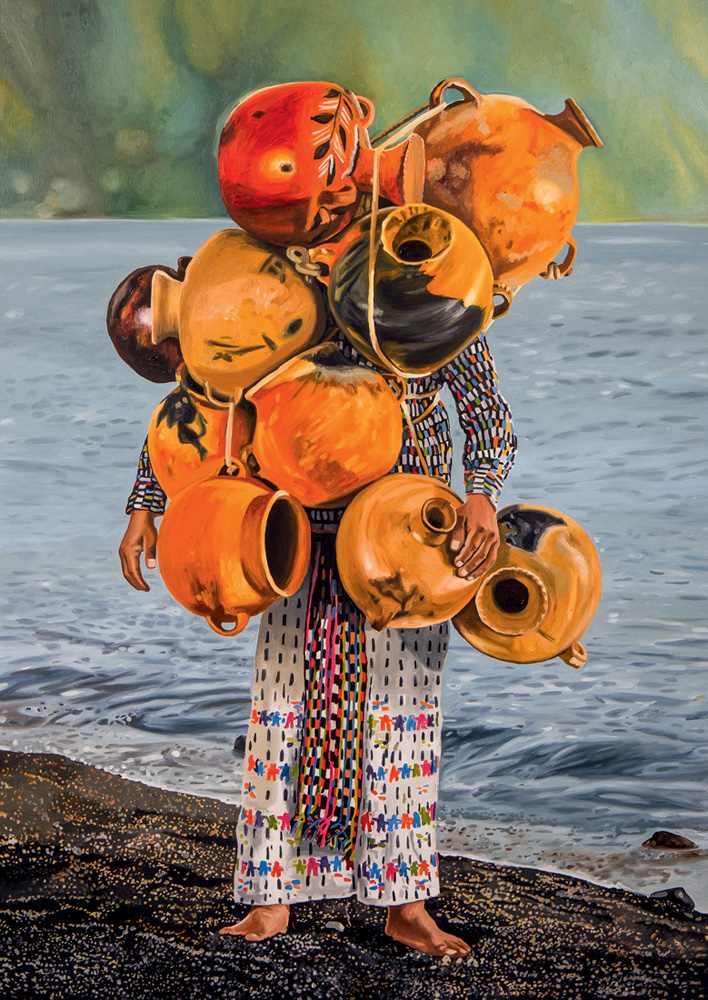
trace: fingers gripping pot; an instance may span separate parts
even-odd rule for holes
[[[331,82],[302,82],[266,87],[245,98],[232,110],[221,135],[218,164],[221,193],[229,215],[244,229],[274,244],[311,246],[340,232],[351,222],[363,192],[371,192],[374,156],[367,130],[374,117],[373,103]],[[397,204],[421,199],[424,169],[423,142],[416,134],[381,154],[379,169],[382,196]]]
[[[573,99],[566,100],[563,112],[547,116],[519,98],[506,95],[482,95],[463,79],[445,79],[431,93],[431,107],[439,105],[447,88],[456,88],[463,98],[416,128],[426,146],[425,202],[448,212],[465,222],[475,233],[488,253],[495,278],[516,288],[545,271],[567,242],[569,249],[558,273],[570,273],[576,247],[569,237],[577,215],[579,200],[577,161],[579,153],[587,146],[602,147],[602,141],[586,115]]]
[[[325,310],[323,298],[317,285],[301,276],[281,252],[236,229],[217,232],[201,246],[190,263],[182,283],[162,272],[156,272],[152,284],[153,314],[153,339],[157,344],[169,337],[178,337],[185,365],[191,377],[199,384],[225,398],[239,398],[243,390],[283,363],[321,339],[325,328]]]
[[[383,376],[364,367],[349,364],[335,345],[326,344],[309,351],[287,363],[249,390],[246,397],[255,407],[257,414],[252,448],[262,477],[291,493],[308,507],[342,506],[351,494],[389,472],[399,454],[402,436],[402,417],[398,399]]]
[[[158,537],[158,558],[160,571],[167,588],[176,600],[191,612],[204,617],[212,629],[222,635],[235,635],[244,629],[251,617],[262,612],[280,597],[293,595],[303,582],[309,565],[310,551],[310,527],[302,505],[283,491],[273,491],[259,481],[238,476],[219,476],[188,487],[168,505]]]
[[[337,535],[336,548],[338,570],[345,590],[377,631],[390,625],[397,628],[422,627],[442,622],[456,614],[469,603],[480,582],[458,577],[449,548],[449,535],[456,522],[456,509],[463,501],[439,479],[411,474],[392,474],[368,486],[355,497],[344,512]]]
[[[218,475],[224,466],[226,454],[238,456],[252,438],[254,420],[244,406],[236,406],[230,422],[228,407],[209,400],[195,388],[189,389],[185,381],[158,405],[152,416],[147,436],[148,450],[153,471],[161,487],[170,499],[195,482]],[[231,438],[227,449],[227,432],[231,421]]]
[[[595,548],[585,531],[573,520],[551,508],[518,505],[505,508],[498,514],[501,542],[495,565],[483,578],[474,598],[452,621],[456,629],[474,647],[495,658],[518,663],[540,662],[559,656],[571,666],[580,667],[586,661],[586,652],[579,640],[586,630],[597,608],[601,591],[601,569]]]
[[[355,348],[373,363],[408,376],[427,374],[453,359],[487,327],[492,319],[507,311],[512,300],[509,290],[494,282],[489,261],[479,241],[467,226],[449,214],[419,203],[380,211],[376,217],[376,252],[371,276],[370,234],[371,216],[357,221],[339,242],[309,250],[310,261],[327,265],[330,273],[321,279],[328,284],[329,303],[338,325]],[[504,301],[495,306],[492,296],[499,294]],[[371,277],[374,285],[370,300]]]

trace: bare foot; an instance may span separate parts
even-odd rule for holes
[[[220,930],[219,934],[242,935],[249,941],[260,941],[287,930],[289,919],[289,904],[271,904],[269,905],[253,905],[246,917],[237,924],[225,927]]]
[[[470,946],[460,938],[443,931],[425,909],[424,900],[388,907],[388,915],[385,929],[385,933],[400,942],[424,953],[439,956],[461,957],[470,952]]]

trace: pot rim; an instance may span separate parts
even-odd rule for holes
[[[285,589],[276,582],[270,567],[266,545],[266,534],[269,518],[276,503],[282,500],[286,500],[297,522],[301,522],[299,507],[302,507],[293,495],[284,490],[276,490],[269,498],[261,522],[259,532],[259,551],[263,554],[262,567],[267,583],[278,596],[283,597],[291,596],[300,587],[301,581],[293,588],[292,583],[297,579],[298,551],[296,551],[292,567],[288,575],[288,579],[285,585]],[[300,538],[294,538],[293,542],[299,550]]]
[[[455,240],[454,228],[448,220],[448,214],[442,210],[421,202],[394,207],[388,210],[386,216],[381,225],[380,239],[382,248],[400,264],[405,267],[419,269],[421,264],[431,261],[438,261],[448,254]],[[412,219],[418,218],[427,214],[434,215],[440,219],[446,227],[448,238],[445,245],[422,261],[415,262],[403,260],[394,249],[392,236],[389,231],[400,219],[401,225]]]

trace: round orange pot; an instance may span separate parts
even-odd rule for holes
[[[259,614],[280,597],[293,595],[303,582],[309,565],[310,551],[310,527],[302,505],[283,491],[274,491],[256,480],[231,476],[221,476],[191,485],[168,505],[158,536],[158,559],[160,571],[167,588],[176,600],[191,612],[204,617],[212,629],[222,635],[234,635],[243,630],[252,616]]]
[[[168,497],[172,498],[192,483],[218,475],[225,463],[228,408],[213,405],[203,396],[181,385],[160,403],[152,415],[147,437],[149,457],[157,480]],[[253,431],[253,418],[243,406],[236,406],[234,414],[229,455],[238,456],[251,439]]]
[[[449,548],[449,535],[456,522],[456,510],[462,503],[459,497],[441,481],[430,477],[408,474],[392,474],[366,487],[350,503],[343,515],[337,535],[336,548],[338,571],[346,591],[374,628],[380,630],[390,625],[397,628],[427,626],[447,620],[468,604],[480,582],[458,577]]]
[[[259,466],[259,475],[291,493],[308,507],[341,506],[352,493],[389,472],[399,454],[402,437],[402,418],[399,401],[384,377],[369,369],[349,364],[335,345],[327,344],[309,351],[284,365],[250,390],[245,396],[257,409],[252,449]]]
[[[518,663],[540,662],[559,656],[571,666],[580,667],[586,660],[586,651],[579,641],[593,618],[601,594],[601,569],[595,548],[585,531],[573,520],[553,509],[522,504],[505,508],[498,515],[501,543],[495,564],[483,578],[474,598],[453,620],[456,629],[474,647],[495,658]]]
[[[561,114],[545,115],[519,98],[506,95],[481,95],[465,80],[451,79],[441,82],[431,94],[431,107],[440,103],[446,89],[456,88],[464,97],[415,129],[426,146],[426,179],[423,200],[460,218],[475,232],[489,256],[495,278],[516,288],[544,272],[569,240],[578,210],[577,158],[583,147],[603,145],[590,121],[574,100],[568,99]],[[574,243],[560,268],[567,273],[574,255]]]
[[[330,273],[321,279],[328,284],[329,303],[337,324],[357,351],[375,364],[412,376],[431,372],[456,357],[474,338],[484,331],[494,317],[507,312],[511,299],[510,292],[494,282],[489,261],[478,239],[467,226],[448,213],[419,203],[380,211],[376,218],[377,246],[373,276],[373,305],[374,339],[369,324],[370,247],[371,215],[356,222],[344,235],[342,241],[309,250],[310,261],[326,265]],[[494,307],[493,295],[500,294],[505,301]]]
[[[239,398],[242,391],[286,361],[321,339],[325,329],[325,305],[323,296],[317,284],[299,274],[283,252],[235,229],[217,232],[201,246],[189,264],[181,283],[162,271],[156,271],[152,281],[152,319],[153,339],[157,344],[169,337],[177,337],[186,368],[196,382],[227,398]]]

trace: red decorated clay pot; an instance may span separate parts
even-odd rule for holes
[[[179,258],[177,271],[164,265],[147,266],[135,270],[122,281],[113,294],[109,302],[107,314],[107,329],[112,342],[119,356],[140,375],[153,382],[162,383],[175,381],[177,370],[183,359],[178,340],[170,337],[157,345],[152,341],[152,302],[151,289],[153,275],[159,270],[181,282],[184,278],[186,268],[192,257],[184,256]]]
[[[269,242],[284,245],[313,245],[341,231],[352,219],[362,192],[371,192],[374,154],[366,129],[374,117],[373,103],[332,82],[303,82],[263,88],[238,103],[227,120],[220,139],[218,167],[222,198],[232,219],[245,230]],[[422,140],[414,135],[380,154],[381,196],[397,204],[421,199],[424,169]]]
[[[426,146],[426,179],[423,200],[460,218],[475,232],[491,260],[494,277],[516,288],[544,272],[569,240],[578,210],[577,158],[583,147],[603,145],[590,121],[574,100],[568,99],[561,114],[547,116],[517,97],[493,94],[481,95],[464,80],[450,79],[438,84],[431,96],[431,107],[441,102],[445,90],[452,88],[461,91],[463,98],[416,128]],[[569,273],[575,249],[573,243],[559,271]]]

